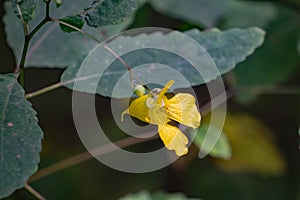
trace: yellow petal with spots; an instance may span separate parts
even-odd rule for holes
[[[177,156],[181,156],[188,153],[188,149],[186,145],[188,144],[188,140],[187,138],[177,127],[169,125],[170,124],[165,124],[163,125],[159,125],[158,127],[159,135],[167,149],[171,150],[175,150],[175,152]]]
[[[179,93],[170,99],[166,101],[169,103],[166,103],[165,110],[169,118],[174,120],[184,125],[194,128],[196,128],[200,126],[201,116],[197,108],[195,103],[195,99],[192,95],[185,93]]]

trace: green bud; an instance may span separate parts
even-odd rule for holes
[[[62,4],[62,0],[55,0],[55,1],[57,8],[61,6]]]
[[[139,84],[134,87],[134,92],[136,95],[141,97],[142,96],[145,94],[145,87],[142,85]]]

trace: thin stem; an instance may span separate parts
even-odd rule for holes
[[[244,94],[270,94],[274,95],[277,94],[281,95],[284,94],[299,95],[300,93],[300,87],[295,87],[277,86],[239,86],[241,87],[237,87],[238,92]]]
[[[63,87],[63,83],[61,82],[54,84],[49,86],[36,91],[25,95],[25,98],[29,99],[40,95],[56,89],[61,87],[62,85]]]
[[[115,151],[119,148],[124,148],[137,144],[156,139],[158,137],[157,135],[150,137],[154,133],[153,132],[149,132],[139,135],[144,138],[129,137],[118,141],[113,144],[111,143],[107,144],[91,150],[90,152],[88,151],[79,154],[71,157],[55,164],[40,170],[30,178],[29,182],[33,182],[46,176],[54,173],[64,169],[94,158],[94,156],[98,156]]]
[[[66,26],[75,30],[87,36],[91,39],[95,41],[99,44],[101,45],[107,50],[111,53],[126,67],[129,72],[130,77],[130,81],[132,84],[133,80],[132,75],[133,74],[137,80],[138,81],[143,85],[144,85],[143,83],[135,73],[131,71],[131,67],[113,50],[95,37],[87,32],[72,25],[58,19],[50,17],[50,20]]]
[[[46,13],[44,18],[32,31],[29,35],[29,39],[31,39],[36,33],[37,32],[41,29],[41,27],[45,25],[47,22],[51,21],[49,15],[50,5],[50,1],[46,1]]]
[[[27,36],[29,35],[29,30],[28,23],[24,20],[21,9],[20,8],[18,3],[16,3],[16,5],[18,12],[19,15],[21,20],[24,32],[24,35]]]
[[[49,15],[50,5],[49,7],[50,2],[46,2],[46,14],[44,19],[35,27],[31,33],[29,33],[29,30],[28,25],[24,20],[19,6],[17,3],[17,7],[23,26],[25,38],[24,36],[24,42],[20,64],[15,68],[14,73],[19,73],[19,80],[20,84],[24,87],[24,71],[27,54],[29,45],[31,39],[42,26],[49,21]]]
[[[45,200],[47,199],[40,194],[34,189],[29,185],[26,183],[24,187],[25,189],[38,199],[41,200]]]

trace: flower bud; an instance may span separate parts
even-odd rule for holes
[[[134,87],[134,92],[136,95],[141,97],[142,96],[145,94],[145,87],[143,85],[139,84]]]

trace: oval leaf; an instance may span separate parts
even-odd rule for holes
[[[17,189],[23,187],[27,180],[37,169],[37,164],[39,161],[39,153],[41,150],[41,140],[43,136],[43,133],[41,129],[38,125],[38,120],[36,116],[36,112],[32,109],[31,104],[24,98],[24,89],[17,83],[15,75],[0,75],[0,154],[0,198],[7,196],[14,192]]]
[[[189,63],[175,54],[166,52],[156,51],[146,48],[150,44],[159,43],[166,46],[166,50],[173,44],[172,48],[182,49],[196,59],[202,58],[204,53],[200,52],[199,54],[195,53],[193,49],[187,46],[183,48],[181,43],[177,41],[177,35],[170,33],[165,35],[160,32],[156,32],[148,35],[143,34],[133,37],[120,37],[107,44],[113,49],[121,48],[123,50],[134,45],[134,47],[141,50],[131,52],[122,57],[128,65],[132,67],[148,63],[158,63],[166,65],[173,68],[184,76],[193,86],[203,84],[217,78],[217,74],[209,72],[209,67],[201,67],[202,72],[207,76],[205,80],[201,78],[195,69]],[[185,33],[200,44],[207,52],[216,64],[220,74],[223,74],[233,69],[237,63],[242,61],[248,56],[254,52],[255,48],[261,45],[264,39],[264,31],[258,28],[250,28],[246,29],[234,29],[223,31],[218,30],[202,32],[198,30],[192,30]],[[127,68],[117,61],[112,63],[105,72],[106,61],[108,62],[104,56],[107,52],[106,50],[102,51],[99,47],[97,51],[93,51],[95,58],[93,57],[91,62],[88,62],[87,69],[83,72],[77,75],[80,64],[67,68],[62,75],[61,80],[66,87],[73,89],[73,84],[75,80],[80,86],[75,89],[82,92],[94,93],[93,88],[97,88],[96,92],[101,95],[118,98],[124,98],[129,97],[127,93],[120,93],[112,95],[115,85],[127,71]],[[175,77],[165,76],[164,74],[156,73],[159,78],[165,82],[171,79],[175,80],[174,90],[183,86],[176,83]],[[143,72],[143,77],[153,77],[153,70],[159,70],[158,66]],[[118,90],[123,91],[131,90],[130,84],[122,84]],[[100,82],[96,81],[101,77]]]
[[[204,157],[201,155],[204,155],[209,154],[210,156],[225,159],[230,159],[231,157],[231,148],[228,140],[226,135],[223,132],[219,137],[219,133],[223,131],[218,128],[218,127],[211,125],[210,129],[208,124],[202,124],[198,129],[194,142],[200,149],[201,152],[199,154],[200,157]],[[215,140],[212,139],[216,137],[218,137],[217,142],[213,145]],[[214,142],[212,143],[209,142]],[[213,147],[212,149],[210,148]]]
[[[83,27],[84,23],[84,19],[79,15],[72,15],[61,19],[61,21],[65,22],[80,29]],[[70,33],[71,32],[75,32],[78,31],[70,27],[66,26],[62,24],[60,24],[60,27],[62,31]]]

